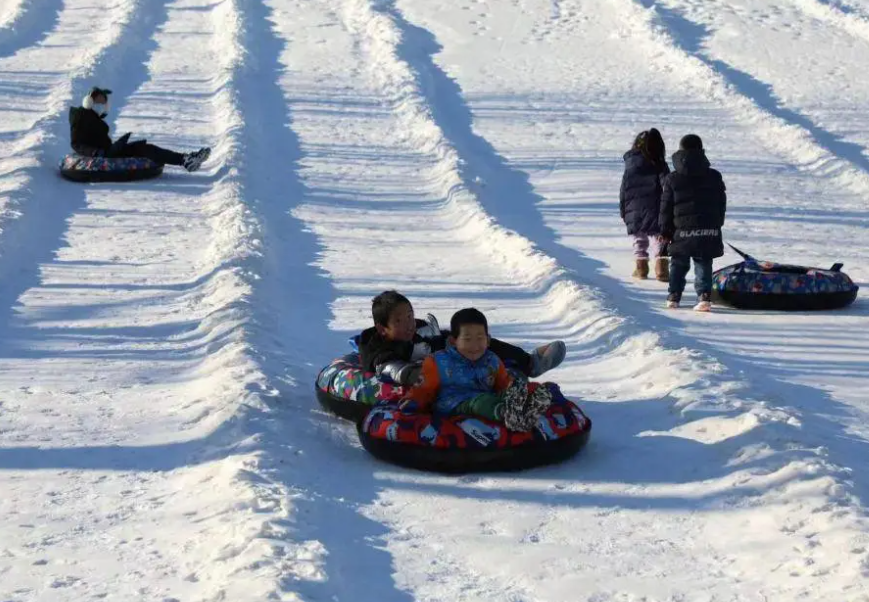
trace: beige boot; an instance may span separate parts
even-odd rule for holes
[[[655,265],[655,275],[657,280],[663,282],[669,282],[669,257],[657,257]]]
[[[647,279],[649,272],[649,259],[636,259],[636,266],[632,276],[638,279]]]

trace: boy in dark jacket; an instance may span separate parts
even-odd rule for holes
[[[115,158],[124,157],[144,157],[162,165],[168,164],[182,166],[189,172],[196,171],[210,155],[211,149],[206,147],[192,153],[182,154],[150,144],[143,140],[129,142],[129,132],[113,143],[109,135],[109,126],[104,120],[109,110],[108,96],[112,91],[95,87],[84,97],[81,107],[71,107],[69,115],[71,130],[71,145],[74,151],[82,156]]]
[[[693,257],[695,273],[695,287],[698,297],[698,302],[694,309],[698,311],[709,311],[711,307],[712,273],[713,259],[724,255],[721,229],[724,223],[726,208],[726,190],[721,174],[716,170],[711,168],[699,136],[690,133],[681,139],[679,151],[673,155],[674,172],[665,178],[659,222],[663,241],[669,241],[671,264],[667,308],[678,308],[686,282],[686,275]]]
[[[478,416],[494,421],[502,422],[512,431],[531,431],[553,400],[551,392],[543,386],[510,376],[502,360],[489,349],[490,340],[486,317],[476,308],[466,308],[455,313],[451,320],[450,347],[425,358],[422,364],[422,374],[418,384],[410,389],[400,408],[444,414],[462,414]]]
[[[426,322],[415,318],[413,307],[408,299],[395,290],[382,292],[372,299],[372,315],[375,325],[361,333],[359,345],[360,358],[363,370],[376,373],[378,378],[405,386],[412,386],[417,382],[424,358],[437,351],[446,349],[449,331],[441,331],[436,318],[430,313]],[[532,354],[512,345],[492,338],[490,345],[493,352],[504,361],[513,364],[523,373],[533,378],[559,365],[566,355],[566,345],[560,340],[536,348]]]
[[[649,273],[649,254],[650,248],[655,258],[655,275],[657,280],[667,282],[669,278],[669,263],[659,238],[659,219],[662,190],[662,179],[669,171],[665,156],[665,147],[663,139],[659,131],[654,128],[642,132],[636,137],[631,150],[624,155],[625,167],[620,190],[620,214],[627,227],[627,233],[632,236],[636,266],[632,277],[646,279]]]

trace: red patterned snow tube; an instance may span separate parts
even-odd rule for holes
[[[546,383],[553,395],[553,403],[531,432],[511,432],[503,425],[479,417],[466,415],[445,415],[422,413],[404,413],[394,405],[375,406],[358,426],[360,439],[365,449],[380,459],[406,467],[439,472],[458,473],[519,470],[566,460],[576,454],[586,443],[590,435],[591,421],[575,403],[565,398],[556,384]]]

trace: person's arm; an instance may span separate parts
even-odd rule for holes
[[[664,177],[659,218],[659,227],[661,231],[662,239],[671,240],[675,230],[673,212],[674,196],[671,184],[671,177]]]
[[[494,391],[497,393],[503,393],[512,383],[513,379],[507,371],[503,361],[499,361],[498,368],[495,376],[494,387]]]
[[[620,215],[623,221],[625,219],[626,205],[626,197],[625,193],[626,187],[626,174],[623,174],[622,182],[620,187],[619,200]]]
[[[413,350],[413,342],[392,341],[388,341],[381,338],[373,338],[360,345],[360,358],[363,370],[369,372],[377,372],[379,366],[393,362],[410,363]]]
[[[421,375],[418,384],[411,389],[405,397],[405,399],[416,403],[420,411],[429,411],[436,399],[440,384],[436,362],[433,356],[428,356],[422,363]]]

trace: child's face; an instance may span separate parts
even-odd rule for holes
[[[481,324],[466,324],[461,326],[460,332],[458,337],[452,337],[452,343],[460,354],[468,360],[475,361],[481,358],[488,349],[489,339],[485,326]]]
[[[390,315],[388,322],[386,326],[378,325],[376,327],[379,334],[388,340],[401,341],[407,342],[412,340],[416,331],[415,317],[412,306],[408,304],[402,304],[395,308]]]

